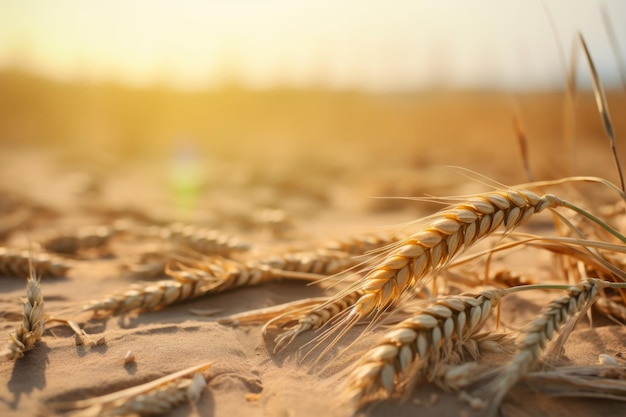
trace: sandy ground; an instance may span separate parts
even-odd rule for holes
[[[5,417],[33,415],[51,401],[77,400],[101,395],[151,380],[206,361],[214,362],[209,384],[195,410],[185,404],[168,414],[174,416],[344,416],[352,414],[339,395],[346,370],[380,332],[366,336],[345,354],[336,356],[336,350],[348,345],[358,332],[353,332],[328,356],[334,358],[323,372],[313,367],[300,348],[316,334],[304,334],[283,352],[274,355],[272,337],[264,338],[259,326],[230,327],[216,323],[220,317],[325,293],[322,289],[297,282],[282,281],[186,302],[160,311],[93,319],[89,313],[69,314],[88,301],[128,289],[135,280],[124,275],[120,267],[136,255],[160,247],[155,242],[120,235],[102,248],[87,250],[64,259],[72,266],[66,278],[46,278],[41,282],[47,312],[74,318],[94,337],[106,336],[106,344],[92,347],[77,346],[69,328],[50,327],[39,344],[21,360],[0,362],[0,414]],[[88,225],[106,225],[122,220],[143,223],[183,220],[238,236],[256,251],[268,253],[317,247],[320,242],[398,225],[433,211],[438,206],[403,200],[378,200],[371,196],[452,195],[483,191],[486,187],[447,168],[445,157],[417,168],[396,164],[393,158],[379,166],[363,166],[354,160],[357,156],[344,153],[347,163],[339,166],[335,157],[327,164],[279,159],[262,167],[246,165],[239,161],[211,161],[211,172],[196,186],[199,191],[189,198],[174,184],[171,160],[113,162],[72,157],[69,152],[8,148],[0,155],[1,215],[8,226],[1,245],[23,249],[44,237]],[[522,384],[509,393],[500,411],[503,416],[615,416],[623,414],[623,402],[576,398],[554,398]],[[594,365],[601,352],[625,361],[626,331],[623,326],[597,318],[593,326],[583,317],[565,347],[565,364]],[[366,415],[480,416],[481,412],[436,387],[422,383],[403,401],[392,399],[362,412]],[[542,253],[519,252],[494,262],[494,269],[510,269],[537,280],[554,278],[554,258]],[[5,335],[20,324],[21,298],[25,296],[23,277],[3,277],[0,281],[0,329]],[[535,292],[521,296],[513,295],[503,304],[502,321],[512,328],[520,328],[556,294]],[[519,163],[495,158],[481,171],[502,181],[521,181]],[[527,230],[538,233],[552,233],[547,216],[529,224]],[[191,309],[217,309],[221,312],[207,317],[192,314]],[[286,218],[274,223],[263,215],[268,208]],[[127,351],[134,351],[136,362],[124,366],[123,359]],[[607,156],[604,149],[589,157],[590,164]],[[465,155],[469,164],[476,168],[476,153]],[[607,175],[613,175],[611,163],[605,163]],[[373,161],[373,154],[360,159]],[[365,156],[369,150],[354,151]]]

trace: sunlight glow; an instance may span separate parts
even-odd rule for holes
[[[19,66],[61,79],[117,80],[137,85],[162,83],[184,88],[210,87],[225,83],[239,83],[252,88],[320,86],[378,90],[447,87],[541,88],[561,84],[562,74],[556,44],[545,9],[551,12],[567,55],[578,29],[584,34],[607,85],[615,85],[619,79],[616,64],[600,14],[600,5],[604,4],[611,16],[623,54],[626,47],[626,26],[618,16],[626,16],[626,2],[615,0],[602,2],[557,0],[533,1],[456,0],[441,2],[426,1],[358,2],[353,0],[294,2],[284,0],[250,1],[188,1],[176,2],[139,0],[131,2],[117,0],[86,2],[78,0],[34,1],[4,0],[0,6],[0,67]]]

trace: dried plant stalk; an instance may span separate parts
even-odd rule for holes
[[[62,260],[54,258],[47,254],[43,253],[32,253],[26,250],[16,250],[4,247],[0,247],[0,275],[10,277],[20,277],[29,276],[31,264],[39,277],[48,277],[53,278],[66,276],[70,266]]]
[[[509,390],[513,386],[530,371],[533,365],[537,362],[542,351],[555,332],[563,325],[575,319],[579,313],[589,307],[598,292],[599,287],[607,285],[604,281],[593,279],[583,280],[579,285],[570,287],[567,295],[554,300],[532,324],[520,346],[520,351],[502,371],[500,375],[484,390],[491,393],[487,415],[495,415],[503,398]]]
[[[24,302],[24,308],[22,324],[18,329],[9,334],[10,339],[5,349],[0,355],[12,360],[22,358],[26,352],[32,349],[41,338],[45,330],[44,307],[44,301],[39,280],[31,273],[28,277],[26,286],[27,292],[27,298]]]
[[[502,293],[495,290],[490,290],[475,294],[466,294],[444,297],[434,302],[415,315],[399,323],[383,336],[376,346],[368,351],[359,362],[356,368],[348,377],[345,397],[358,407],[368,402],[390,394],[410,369],[417,374],[412,377],[426,376],[435,377],[438,365],[445,362],[455,351],[462,353],[463,344],[475,335],[485,322],[493,309],[498,304]]]
[[[212,363],[205,363],[175,373],[148,383],[103,396],[75,402],[54,403],[49,406],[55,411],[81,410],[77,415],[95,417],[108,417],[134,415],[144,416],[164,413],[170,411],[180,404],[187,402],[194,403],[198,401],[203,390],[206,386],[206,379],[203,373],[211,367]]]

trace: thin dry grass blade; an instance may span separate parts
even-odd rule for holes
[[[605,132],[608,137],[620,180],[622,190],[626,192],[626,187],[621,166],[616,148],[614,128],[610,116],[603,85],[599,77],[583,36],[579,33],[578,39],[584,52],[591,76],[597,108],[602,120]]]
[[[530,162],[528,152],[528,141],[524,130],[522,125],[518,114],[515,114],[513,118],[513,124],[517,140],[519,146],[520,154],[525,174],[528,181],[533,182],[534,180],[534,176],[530,167]]]

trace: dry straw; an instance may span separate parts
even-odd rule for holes
[[[24,308],[22,324],[18,329],[9,334],[10,339],[4,351],[0,355],[12,359],[18,359],[23,357],[27,351],[31,350],[41,338],[45,330],[44,307],[44,302],[39,280],[31,273],[28,278],[26,287],[27,291],[27,298],[24,302]]]

